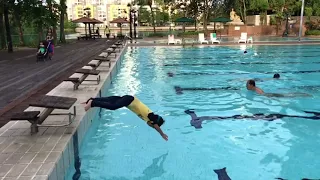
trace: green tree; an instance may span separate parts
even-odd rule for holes
[[[267,11],[269,7],[269,3],[268,0],[251,0],[250,3],[250,9],[254,11],[260,12],[260,20],[261,24],[266,25],[267,21]]]
[[[305,7],[305,14],[310,22],[311,18],[311,17],[313,13],[313,8],[311,7]]]
[[[156,23],[158,26],[162,26],[169,21],[169,14],[166,12],[157,10],[156,12],[155,10],[155,19]]]
[[[276,34],[278,35],[281,25],[282,20],[283,22],[284,17],[283,8],[284,10],[285,0],[269,0],[269,5],[271,9],[272,7],[272,9],[275,14],[274,16],[275,20],[276,30]]]
[[[139,19],[138,17],[139,24],[152,24],[152,21],[150,17],[150,13],[146,8],[142,7],[140,7],[138,12],[139,14]]]
[[[189,17],[190,17],[195,20],[195,32],[197,29],[197,21],[200,11],[200,9],[201,5],[199,0],[191,0],[189,5],[186,8],[188,18]]]
[[[156,33],[156,30],[155,17],[153,4],[153,0],[137,0],[137,2],[136,3],[140,6],[145,6],[147,5],[149,7],[151,16],[153,29],[154,33]]]
[[[23,17],[24,19],[26,12],[27,14],[27,6],[26,6],[24,1],[20,0],[15,0],[17,1],[11,0],[7,2],[9,2],[10,8],[12,11],[13,18],[15,23],[16,26],[17,24],[19,35],[20,45],[23,46],[25,45],[24,39],[23,24]]]

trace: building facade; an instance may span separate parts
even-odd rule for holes
[[[128,17],[129,9],[128,4],[134,2],[131,0],[67,0],[67,9],[68,19],[70,20],[74,20],[83,17],[85,12],[84,9],[86,8],[90,9],[91,18],[95,18],[103,22],[105,23],[99,26],[109,25],[109,22],[117,18],[126,18]]]
[[[90,11],[90,17],[93,18],[97,19],[107,24],[107,0],[67,0],[67,9],[68,19],[70,20],[74,20],[83,17],[85,12],[87,12],[83,9],[90,9],[87,11]],[[81,24],[78,25],[82,26]]]

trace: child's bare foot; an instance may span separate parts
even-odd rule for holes
[[[85,109],[85,111],[88,111],[91,107],[92,100],[89,100],[87,104],[86,102]]]

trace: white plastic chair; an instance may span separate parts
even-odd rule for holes
[[[217,38],[217,37],[216,33],[210,33],[210,41],[213,45],[213,43],[217,43],[220,44],[220,42]]]
[[[253,37],[249,37],[247,40],[247,43],[253,43]]]
[[[241,36],[238,42],[239,43],[247,43],[247,33],[241,33]]]
[[[205,44],[209,44],[209,43],[206,39],[205,41],[204,33],[199,33],[198,36],[198,40],[200,44],[207,43]]]
[[[177,44],[177,43],[181,44],[181,40],[180,39],[176,39],[175,40],[174,35],[168,35],[168,45],[171,44]]]

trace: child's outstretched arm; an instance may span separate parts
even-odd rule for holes
[[[168,136],[165,134],[163,132],[160,127],[156,124],[152,125],[154,126],[154,130],[155,128],[157,132],[161,135],[164,140],[168,141]]]
[[[168,141],[168,136],[166,134],[165,135],[161,129],[158,124],[152,124],[151,121],[148,121],[147,124],[151,127],[155,129],[162,137],[164,139],[167,141]]]

